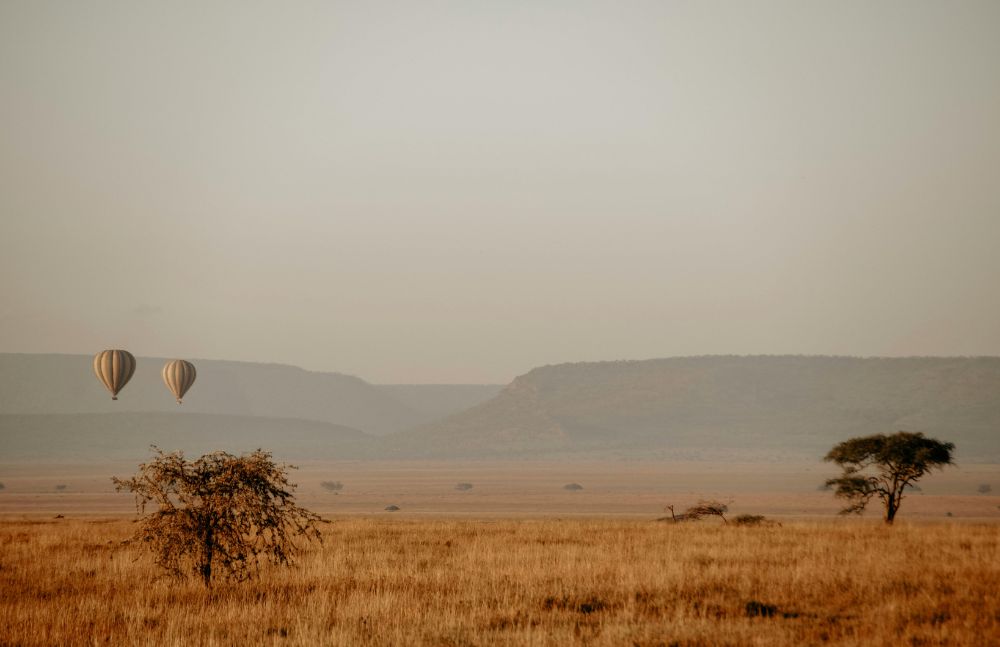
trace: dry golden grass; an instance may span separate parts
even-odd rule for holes
[[[135,526],[124,520],[0,521],[0,643],[7,645],[187,645],[191,644],[356,645],[796,645],[830,643],[853,645],[1000,645],[1000,526],[993,524],[901,523],[891,528],[860,520],[786,524],[781,527],[739,528],[711,523],[676,525],[646,521],[570,520],[492,521],[349,518],[327,525],[324,545],[306,551],[295,569],[266,571],[260,580],[243,584],[220,584],[208,592],[197,582],[157,578],[148,557],[121,543]],[[763,616],[747,617],[751,600],[771,606]]]

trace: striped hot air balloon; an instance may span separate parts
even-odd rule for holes
[[[176,398],[178,404],[182,403],[182,398],[192,385],[196,378],[196,371],[194,365],[187,361],[183,360],[174,360],[166,362],[162,370],[162,376],[166,385]]]
[[[133,376],[136,366],[136,361],[133,355],[127,351],[116,349],[109,349],[96,354],[93,361],[93,368],[97,377],[111,393],[113,400],[118,400],[117,395]]]

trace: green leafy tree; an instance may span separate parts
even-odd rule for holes
[[[892,525],[907,488],[916,488],[915,482],[932,470],[953,464],[952,455],[955,444],[925,437],[922,433],[900,432],[890,435],[881,434],[848,440],[837,445],[823,459],[835,463],[844,470],[839,477],[827,480],[826,486],[834,488],[834,495],[848,502],[841,514],[862,513],[872,498],[878,497],[885,506],[885,522]]]
[[[261,450],[240,457],[217,451],[190,462],[181,452],[166,454],[154,446],[155,458],[139,466],[138,474],[129,479],[112,478],[117,488],[135,493],[138,513],[144,516],[133,540],[142,542],[154,552],[158,564],[172,574],[180,576],[192,572],[201,578],[206,586],[211,586],[213,577],[219,569],[230,579],[245,580],[256,574],[262,562],[280,565],[290,564],[296,550],[295,537],[322,540],[317,524],[322,518],[294,504],[293,489],[287,478],[288,466],[276,464],[269,453]],[[154,504],[157,510],[147,515],[146,507]]]

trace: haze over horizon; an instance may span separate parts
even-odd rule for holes
[[[351,3],[150,5],[11,1],[0,6],[0,230],[0,352],[91,353],[110,347],[128,348],[137,355],[273,362],[356,375],[375,383],[505,383],[536,366],[566,362],[719,354],[898,356],[1000,355],[1000,37],[1000,2],[686,4],[682,3]]]

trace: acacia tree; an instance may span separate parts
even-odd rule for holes
[[[127,490],[135,494],[138,514],[144,515],[133,540],[142,542],[155,553],[157,563],[172,574],[180,576],[192,571],[209,587],[218,567],[231,579],[244,580],[256,574],[262,562],[282,565],[290,563],[296,550],[295,537],[322,540],[317,524],[322,518],[294,504],[293,491],[295,486],[289,483],[286,473],[290,466],[275,464],[270,453],[259,450],[239,457],[223,452],[214,452],[192,461],[186,460],[182,452],[165,453],[154,446],[154,459],[139,466],[138,474],[129,479],[112,478],[118,491]],[[146,509],[151,503],[158,509],[146,516]]]
[[[952,455],[955,444],[925,437],[922,433],[900,432],[890,435],[881,434],[847,440],[832,448],[823,460],[835,463],[843,469],[841,476],[827,480],[826,486],[835,488],[835,496],[846,500],[847,504],[840,514],[861,513],[873,497],[881,499],[885,507],[884,521],[891,525],[900,506],[906,488],[916,488],[915,482],[931,470],[953,464]]]

